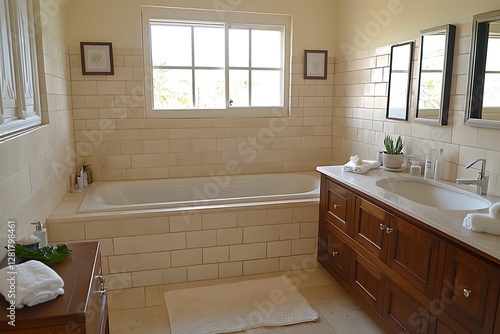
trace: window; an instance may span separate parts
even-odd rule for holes
[[[483,107],[487,109],[494,109],[498,111],[500,108],[500,96],[498,93],[500,90],[500,62],[498,61],[500,58],[500,34],[494,34],[490,33],[488,40],[488,45],[485,70],[485,81],[484,88],[485,86],[483,101]]]
[[[284,116],[288,114],[288,98],[290,46],[290,16],[284,15],[226,12],[205,10],[142,7],[146,82],[146,115],[151,118],[171,118],[251,116],[259,117],[272,116]]]
[[[33,4],[31,0],[0,0],[0,136],[5,136],[26,128],[41,124],[40,109],[36,44],[35,37]]]

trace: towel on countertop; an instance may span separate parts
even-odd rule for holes
[[[13,270],[8,266],[0,270],[0,292],[9,303],[10,301],[9,294],[10,286],[10,282],[6,280],[15,275],[15,305],[18,309],[22,308],[26,305],[33,306],[53,299],[60,295],[64,294],[64,282],[60,276],[51,268],[39,261],[31,260],[14,266]]]
[[[487,232],[487,233],[500,235],[500,219],[496,219],[489,214],[473,213],[469,213],[464,219],[463,223],[463,227],[474,232]]]
[[[500,219],[500,202],[499,202],[492,204],[489,209],[489,214],[493,217],[497,219]]]
[[[367,172],[367,171],[371,169],[375,169],[380,167],[380,162],[376,160],[361,160],[361,164],[357,164],[352,160],[358,160],[354,158],[355,156],[350,158],[352,159],[351,160],[343,166],[343,171],[353,172],[356,173],[363,174]]]
[[[358,166],[362,165],[363,163],[362,159],[357,155],[355,155],[350,157],[350,162],[351,162]]]

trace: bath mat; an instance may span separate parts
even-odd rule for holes
[[[267,327],[282,326],[318,320],[318,315],[310,306],[307,301],[298,291],[286,276],[279,277],[210,286],[168,291],[164,296],[168,312],[172,334],[208,334],[236,332],[258,327]]]

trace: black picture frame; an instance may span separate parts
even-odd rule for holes
[[[80,45],[82,69],[82,75],[114,75],[114,69],[112,47],[112,43],[108,42],[81,42]]]
[[[304,50],[304,79],[319,79],[326,80],[327,78],[328,50]]]

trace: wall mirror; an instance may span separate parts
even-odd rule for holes
[[[471,42],[471,54],[470,58],[465,117],[465,124],[469,125],[496,128],[500,128],[500,21],[500,10],[475,15],[473,19]]]
[[[415,122],[433,125],[447,125],[452,75],[454,50],[456,27],[453,25],[445,25],[421,31],[418,82],[416,98],[416,109]]]
[[[411,76],[414,41],[393,45],[391,48],[390,71],[388,93],[388,98],[386,118],[390,119],[407,120],[408,118],[409,96]]]

